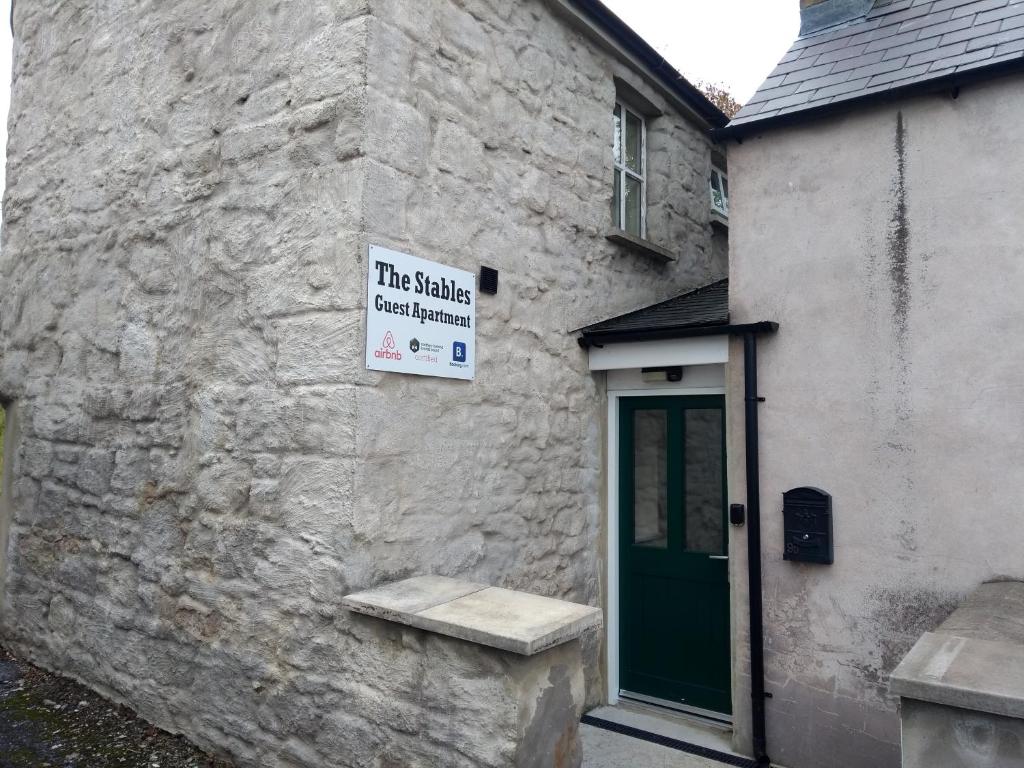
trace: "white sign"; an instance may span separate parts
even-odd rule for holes
[[[475,375],[475,276],[471,273],[371,244],[369,248],[366,356],[366,368],[376,370],[471,380]]]

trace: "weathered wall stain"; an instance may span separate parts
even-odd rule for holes
[[[904,724],[903,763],[904,768],[932,768],[937,765],[946,768],[1020,768],[1024,763],[1024,724],[1020,719],[984,714],[905,698],[901,704]]]
[[[908,318],[911,295],[909,267],[910,232],[907,211],[906,160],[907,138],[903,115],[901,110],[897,115],[897,122],[894,146],[896,159],[896,171],[892,186],[893,198],[887,240],[887,250],[894,322],[894,327],[900,344],[904,343],[908,328]]]
[[[915,455],[911,425],[911,373],[908,353],[912,291],[911,282],[911,234],[908,212],[908,190],[907,167],[908,134],[903,112],[897,111],[894,144],[895,169],[891,187],[891,204],[886,241],[889,289],[892,307],[892,341],[890,367],[892,382],[892,422],[889,426],[885,440],[880,447],[879,455],[893,477],[898,507],[907,512],[896,520],[895,538],[907,553],[917,549],[917,526],[912,512],[915,504],[913,463]]]
[[[951,614],[964,599],[964,594],[931,589],[910,589],[876,588],[869,593],[869,603],[872,607],[866,622],[870,630],[866,635],[875,640],[878,656],[860,668],[867,680],[878,683],[887,692],[888,676],[924,632],[934,630]]]
[[[551,667],[547,683],[535,704],[533,716],[527,725],[515,763],[516,768],[567,768],[579,764],[580,758],[576,711],[578,706],[572,695],[571,670],[562,664]],[[566,729],[566,723],[572,724]]]

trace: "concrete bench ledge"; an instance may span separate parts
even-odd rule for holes
[[[525,656],[530,656],[579,637],[589,630],[601,626],[602,614],[598,608],[541,596],[438,576],[421,576],[393,583],[343,597],[342,605],[352,611]]]
[[[1024,647],[1004,642],[982,640],[938,633],[925,633],[891,676],[890,691],[902,697],[960,708],[1024,719]]]
[[[901,697],[1017,718],[1024,718],[1024,582],[996,582],[982,585],[934,632],[925,633],[890,676],[890,691]]]

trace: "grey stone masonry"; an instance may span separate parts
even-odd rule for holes
[[[584,704],[583,661],[578,638],[601,625],[601,610],[559,600],[442,577],[426,576],[411,578],[345,597],[341,604],[355,612],[468,642],[447,641],[450,654],[444,661],[461,667],[494,657],[486,672],[491,678],[491,697],[483,701],[474,696],[452,695],[444,703],[449,718],[456,723],[466,722],[470,727],[458,734],[461,741],[492,738],[496,732],[504,736],[504,749],[513,756],[510,764],[517,768],[578,768],[582,761],[579,726]],[[443,680],[446,670],[440,666],[431,672]],[[493,765],[509,764],[503,757]],[[486,733],[474,732],[477,723]]]
[[[1024,582],[997,582],[983,585],[934,632],[925,633],[894,671],[890,683],[891,692],[901,697],[904,768],[970,768],[989,765],[1010,768],[1024,767]]]
[[[309,3],[256,0],[72,3],[20,0],[13,6],[14,62],[0,276],[0,401],[13,404],[21,426],[5,462],[9,538],[1,551],[0,635],[5,642],[246,767],[511,765],[503,724],[487,729],[493,653],[467,663],[455,640],[354,615],[341,607],[341,596],[421,574],[438,574],[595,606],[601,602],[604,389],[570,331],[726,276],[724,256],[713,244],[708,195],[711,138],[668,89],[555,3],[544,0],[331,0]],[[471,271],[490,265],[501,273],[499,294],[480,297],[476,311],[477,377],[472,383],[373,372],[363,367],[368,245],[377,244]],[[618,81],[649,103],[648,239],[680,256],[671,264],[611,243],[612,120]],[[579,640],[589,701],[603,695],[598,632]],[[456,723],[446,702],[465,697],[481,704],[471,723]]]

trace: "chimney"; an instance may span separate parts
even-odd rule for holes
[[[875,0],[800,0],[801,18],[800,37],[809,35],[829,27],[848,22],[865,16],[874,4]]]

